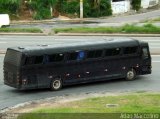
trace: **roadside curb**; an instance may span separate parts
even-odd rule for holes
[[[160,34],[120,34],[116,33],[114,34],[110,33],[112,34],[104,33],[58,33],[54,35],[57,36],[116,36],[131,37],[160,37]]]
[[[89,20],[85,18],[83,19],[77,18],[79,19],[60,19],[56,18],[58,19],[43,20],[38,21],[40,20],[27,21],[11,21],[11,25],[20,24],[40,24],[44,23],[48,24],[60,22],[60,23],[62,22],[66,23],[64,22],[69,23],[70,23],[74,22],[72,23],[76,22],[80,22],[89,21]]]
[[[0,53],[1,55],[6,54],[6,50],[0,50]]]
[[[1,32],[0,35],[13,35],[26,36],[28,35],[33,36],[47,36],[49,34],[41,33],[7,33]]]
[[[1,32],[0,35],[12,35],[27,36],[27,35],[34,36],[113,36],[128,37],[160,37],[160,34],[126,34],[112,33],[108,34],[110,33],[60,33],[54,34],[40,33],[7,33]]]

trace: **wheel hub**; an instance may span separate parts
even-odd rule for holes
[[[53,83],[53,87],[56,89],[58,89],[60,86],[60,81],[59,80],[55,80]]]
[[[130,70],[127,74],[127,78],[129,79],[133,79],[134,77],[134,73],[131,71]]]

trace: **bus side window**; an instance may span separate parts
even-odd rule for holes
[[[49,56],[45,54],[43,58],[43,63],[45,64],[49,63]]]
[[[105,52],[105,57],[110,56],[115,56],[120,54],[121,49],[119,48],[114,48],[112,49],[106,49]]]
[[[95,52],[95,56],[93,57],[98,58],[102,56],[103,50],[96,50]]]
[[[31,56],[33,57],[26,57],[25,64],[26,65],[30,65],[34,64],[34,61],[35,57]]]
[[[82,60],[85,58],[85,52],[83,51],[76,51],[78,52],[73,52],[68,54],[68,60],[79,60],[77,61]]]
[[[77,60],[83,60],[85,57],[85,52],[84,51],[80,51],[79,53],[78,51],[78,55]]]
[[[56,54],[48,55],[48,57],[49,59],[48,58],[49,62],[60,62],[64,60],[64,54],[60,53],[61,54]]]
[[[135,54],[137,52],[138,48],[139,47],[136,46],[132,47],[128,47],[124,48],[124,54]]]
[[[60,54],[62,53],[58,54],[57,53],[56,61],[59,62],[64,60],[64,54]]]
[[[94,50],[92,51],[88,51],[87,56],[87,58],[97,58],[102,57],[103,50]]]
[[[43,58],[45,57],[41,56],[36,56],[35,59],[34,64],[42,64],[43,62]]]
[[[49,59],[49,62],[55,62],[56,60],[56,58],[57,54],[51,54],[53,55],[48,55]]]
[[[145,59],[149,58],[148,48],[147,47],[143,47],[142,49],[143,53],[143,58]]]
[[[77,60],[78,54],[78,52],[71,52],[73,53],[69,53],[68,61],[69,60]]]
[[[94,58],[95,51],[89,51],[87,54],[87,58]]]

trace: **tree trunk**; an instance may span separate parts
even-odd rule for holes
[[[53,8],[50,4],[50,12],[52,18],[53,15]]]
[[[99,7],[100,3],[100,0],[94,0],[94,6],[95,8]]]

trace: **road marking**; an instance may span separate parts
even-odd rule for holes
[[[151,55],[151,57],[160,57],[160,55]]]
[[[0,40],[6,40],[8,38],[0,38]]]
[[[151,61],[154,63],[160,63],[160,61]]]
[[[153,40],[143,40],[141,41],[153,42],[160,42],[160,39],[157,39]]]
[[[160,47],[152,47],[151,45],[150,49],[160,49]]]
[[[150,48],[155,47],[159,47],[160,49],[160,43],[150,44],[149,42],[149,46]]]
[[[0,44],[4,44],[8,42],[2,42],[4,41],[0,42]]]
[[[160,45],[159,43],[160,43],[160,42],[149,42],[148,41],[149,45]]]

